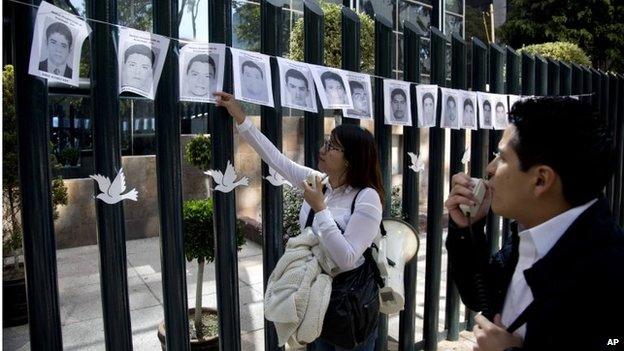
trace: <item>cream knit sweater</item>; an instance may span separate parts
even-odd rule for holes
[[[320,246],[318,238],[309,228],[305,228],[300,235],[292,238],[288,242],[284,254],[280,259],[270,276],[267,285],[264,301],[265,318],[274,323],[278,338],[278,343],[281,347],[287,343],[293,348],[298,348],[315,340],[321,333],[323,321],[329,302],[331,291],[332,277],[322,272],[337,272],[337,267]]]

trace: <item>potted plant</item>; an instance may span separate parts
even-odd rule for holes
[[[218,350],[218,318],[216,309],[202,307],[202,299],[203,275],[205,264],[214,261],[214,254],[215,238],[213,222],[213,204],[212,199],[201,199],[197,200],[188,200],[183,203],[183,219],[184,247],[186,259],[190,262],[196,259],[198,266],[196,286],[196,302],[194,307],[189,309],[189,328],[191,343],[191,350]],[[201,140],[185,148],[185,159],[191,164],[203,170],[208,170],[210,162],[210,150],[209,137],[196,137]],[[244,222],[236,220],[236,239],[239,251],[244,243]],[[161,322],[158,329],[158,335],[163,350],[166,350],[166,344],[164,322]],[[206,146],[206,140],[208,144],[207,148],[200,146]]]
[[[3,159],[2,163],[3,169],[3,257],[3,313],[3,327],[22,325],[28,322],[24,268],[20,258],[22,251],[22,230],[20,214],[21,204],[18,170],[17,122],[15,113],[14,96],[14,71],[12,65],[6,65],[3,71]],[[58,177],[52,180],[52,199],[54,220],[58,217],[57,206],[67,204],[67,189],[64,184],[62,178]],[[49,159],[53,167],[57,167],[56,159],[52,154]]]
[[[67,147],[61,151],[60,156],[61,162],[66,166],[71,166],[73,167],[78,166],[78,163],[80,155],[80,150],[77,148],[71,147]]]

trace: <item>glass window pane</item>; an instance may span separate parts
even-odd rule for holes
[[[449,37],[450,37],[452,33],[456,33],[461,37],[463,37],[463,18],[458,16],[447,14],[445,17],[445,34]]]
[[[404,55],[403,50],[403,42],[404,42],[402,34],[397,34],[397,39],[396,43],[397,51],[397,65],[396,69],[399,70],[403,70]]]
[[[119,24],[139,30],[152,32],[152,21],[153,17],[152,10],[152,0],[129,0],[127,1],[122,1],[117,3],[118,17]]]
[[[421,45],[420,53],[420,57],[421,73],[423,74],[430,75],[431,73],[431,64],[430,45],[430,41],[428,40],[422,40]]]
[[[463,4],[462,0],[445,0],[446,7],[446,11],[450,11],[455,13],[462,14],[463,8]]]
[[[184,8],[179,8],[182,12],[182,16],[179,27],[179,35],[182,39],[202,41],[208,41],[208,1],[196,0],[186,0],[188,1],[178,0],[181,7],[184,2]]]
[[[260,51],[260,7],[258,4],[240,1],[232,1],[232,25],[233,29],[232,34],[232,47],[253,51]]]
[[[153,101],[136,99],[126,99],[120,99],[120,117],[121,141],[122,155],[150,155],[155,154],[156,150],[155,139],[155,118]]]
[[[358,0],[359,10],[365,12],[373,18],[375,14],[380,14],[382,15],[392,22],[396,22],[393,20],[394,8],[397,0]]]
[[[403,32],[403,22],[408,21],[413,23],[417,25],[424,33],[428,33],[429,28],[430,24],[430,20],[431,8],[420,4],[417,4],[402,0],[400,0],[399,5],[399,30]]]

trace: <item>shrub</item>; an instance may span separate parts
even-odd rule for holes
[[[63,165],[75,166],[79,164],[78,163],[80,155],[80,150],[76,148],[70,147],[69,147],[62,150],[59,157],[60,160]]]
[[[211,140],[209,136],[198,136],[191,139],[185,147],[184,157],[187,162],[192,165],[199,168],[203,171],[210,169],[211,155]]]
[[[342,47],[341,38],[341,6],[337,4],[321,1],[320,6],[324,13],[324,55],[323,57],[325,66],[340,68],[342,55],[341,48]],[[372,72],[374,69],[374,21],[367,15],[361,12],[357,14],[360,20],[360,44],[362,61],[360,69],[364,72]],[[304,21],[302,16],[295,24],[291,33],[290,42],[290,50],[289,57],[294,60],[299,61],[304,61]]]
[[[591,61],[588,55],[579,47],[575,44],[567,42],[548,42],[546,43],[529,45],[525,46],[518,50],[518,52],[525,52],[533,55],[537,54],[543,57],[562,61],[568,63],[574,63],[585,66],[591,66]]]

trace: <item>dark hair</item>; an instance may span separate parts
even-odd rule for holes
[[[406,94],[403,90],[399,88],[396,88],[392,90],[391,95],[391,100],[395,100],[394,99],[396,95],[400,95],[403,96],[404,100],[407,100]]]
[[[484,109],[486,105],[487,106],[490,107],[490,111],[491,109],[491,105],[489,101],[487,100],[485,100],[483,104]]]
[[[188,74],[189,70],[193,63],[197,62],[206,63],[212,66],[212,67],[216,74],[216,65],[213,59],[209,55],[205,54],[200,54],[195,56],[188,62],[186,73]]]
[[[503,108],[504,111],[504,104],[502,102],[498,102],[496,105],[495,109],[497,109],[499,106]]]
[[[304,75],[303,74],[303,73],[295,69],[291,68],[286,72],[285,77],[286,82],[287,82],[289,77],[292,78],[304,81],[306,88],[308,88],[308,81]]]
[[[344,89],[345,87],[342,79],[339,75],[335,73],[330,71],[325,71],[321,76],[321,80],[324,88],[326,88],[326,79],[330,79],[338,81]]]
[[[365,90],[363,85],[362,84],[362,83],[355,81],[349,81],[349,85],[351,90],[353,91],[355,89],[360,89]]]
[[[137,54],[145,56],[150,59],[152,65],[154,64],[155,56],[153,52],[148,46],[141,44],[136,44],[127,48],[124,54],[124,63],[126,63],[129,56],[133,54]]]
[[[519,157],[521,170],[525,172],[535,165],[545,165],[551,167],[561,179],[564,199],[573,207],[583,204],[600,195],[613,173],[615,161],[612,135],[589,104],[567,97],[545,97],[526,99],[515,103],[510,114],[510,122],[518,129],[510,144]]]
[[[429,98],[433,101],[432,102],[434,101],[434,97],[432,93],[426,92],[428,93],[426,93],[422,96],[422,100],[423,104],[424,102],[427,98]]]
[[[377,191],[383,206],[385,195],[382,181],[380,164],[376,144],[373,136],[369,131],[358,125],[343,124],[333,129],[331,133],[331,137],[339,142],[344,149],[344,156],[349,165],[347,169],[346,181],[350,186],[363,189],[369,186]]]
[[[68,26],[60,22],[54,22],[47,27],[46,32],[46,40],[49,40],[50,36],[54,33],[57,33],[65,37],[68,42],[70,49],[73,41],[73,37],[71,32]]]
[[[473,111],[474,109],[474,107],[471,99],[465,99],[464,102],[464,110],[466,106],[470,106],[473,107]]]
[[[455,104],[456,104],[455,99],[454,97],[450,96],[448,96],[447,99],[446,103],[448,104],[449,101],[451,101]]]
[[[245,61],[241,66],[241,73],[244,72],[244,68],[247,67],[254,69],[257,69],[260,73],[262,78],[264,78],[264,74],[262,70],[255,62],[249,61]]]

